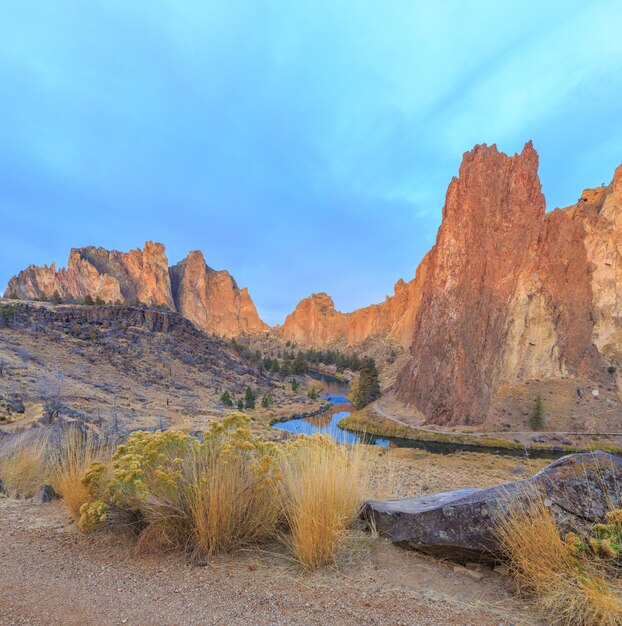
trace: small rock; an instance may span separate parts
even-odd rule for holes
[[[599,395],[599,390],[597,389],[593,389],[592,392],[592,396],[594,397],[598,397]]]
[[[32,501],[39,504],[51,502],[53,500],[59,497],[51,485],[47,484],[42,486],[32,499]]]
[[[453,570],[455,574],[458,573],[466,575],[477,581],[479,581],[483,578],[482,574],[476,571],[471,570],[461,566],[454,566]]]
[[[485,569],[484,568],[480,563],[474,562],[468,562],[464,565],[468,570],[473,571],[481,572]]]

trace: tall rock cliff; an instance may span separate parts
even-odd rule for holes
[[[425,259],[426,271],[420,285],[421,301],[414,320],[410,360],[398,378],[394,389],[401,400],[417,408],[429,422],[440,424],[478,423],[484,421],[499,390],[535,379],[575,377],[598,381],[604,378],[609,367],[620,365],[622,349],[622,217],[621,186],[622,168],[617,171],[611,186],[585,192],[577,205],[546,214],[538,173],[538,156],[529,142],[520,154],[510,157],[497,151],[496,147],[479,146],[465,155],[458,176],[449,185],[436,244]]]
[[[268,327],[261,321],[247,289],[239,289],[233,277],[227,271],[216,271],[208,267],[201,251],[191,251],[184,260],[170,268],[170,273],[173,296],[177,311],[201,328],[212,329],[220,335],[227,337],[234,337],[244,333],[250,333],[264,330]]]
[[[112,303],[119,302],[133,303],[137,300],[148,305],[162,306],[171,310],[176,310],[205,331],[228,337],[261,330],[265,328],[246,289],[240,290],[231,276],[225,271],[218,272],[208,268],[200,252],[192,252],[184,261],[169,269],[164,245],[147,241],[143,250],[136,249],[126,253],[93,247],[72,249],[67,267],[57,270],[55,265],[38,267],[30,266],[11,279],[6,290],[6,295],[15,294],[24,300],[51,296],[56,290],[63,299],[80,301],[87,295]]]

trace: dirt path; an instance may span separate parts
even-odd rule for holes
[[[490,571],[480,582],[454,571],[451,565],[432,561],[356,532],[347,560],[313,575],[304,575],[280,553],[250,553],[220,558],[204,567],[192,567],[178,557],[157,555],[133,557],[131,541],[107,534],[81,535],[68,517],[61,502],[39,505],[0,498],[0,624],[26,626],[55,625],[74,626],[127,624],[141,626],[219,624],[400,624],[489,625],[534,623],[519,605],[512,601],[502,578]]]
[[[573,431],[496,431],[470,432],[464,434],[475,437],[495,437],[506,436],[521,437],[525,438],[525,443],[529,443],[529,439],[534,435],[576,436],[622,436],[622,432],[609,432],[603,433],[595,432]],[[436,434],[444,432],[437,429],[428,428],[412,423],[405,422],[401,420],[396,416],[390,413],[380,406],[379,401],[375,401],[372,406],[373,410],[380,416],[395,422],[403,426],[430,433]]]

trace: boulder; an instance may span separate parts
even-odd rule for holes
[[[521,506],[540,493],[563,533],[570,531],[580,532],[588,526],[603,519],[607,510],[622,507],[622,458],[598,451],[565,456],[546,467],[533,477],[485,489],[463,489],[441,493],[396,500],[366,502],[362,515],[369,528],[375,528],[381,535],[388,536],[395,544],[459,562],[474,561],[496,561],[502,556],[496,529],[499,522],[512,506]]]
[[[39,504],[48,503],[55,499],[59,497],[51,485],[45,483],[39,490],[32,499],[33,502]]]

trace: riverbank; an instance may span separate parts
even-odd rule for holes
[[[480,434],[437,431],[405,425],[381,415],[370,405],[343,418],[339,423],[339,427],[352,433],[365,434],[386,438],[400,446],[407,447],[409,442],[414,446],[421,444],[425,449],[425,445],[453,448],[457,450],[487,451],[516,456],[527,455],[534,457],[555,458],[571,453],[597,449],[622,456],[622,446],[611,440],[610,436],[585,433],[581,442],[574,442],[570,445],[560,442],[551,443],[513,440],[514,434],[489,436],[484,433]],[[528,436],[545,438],[537,433],[524,433]]]

